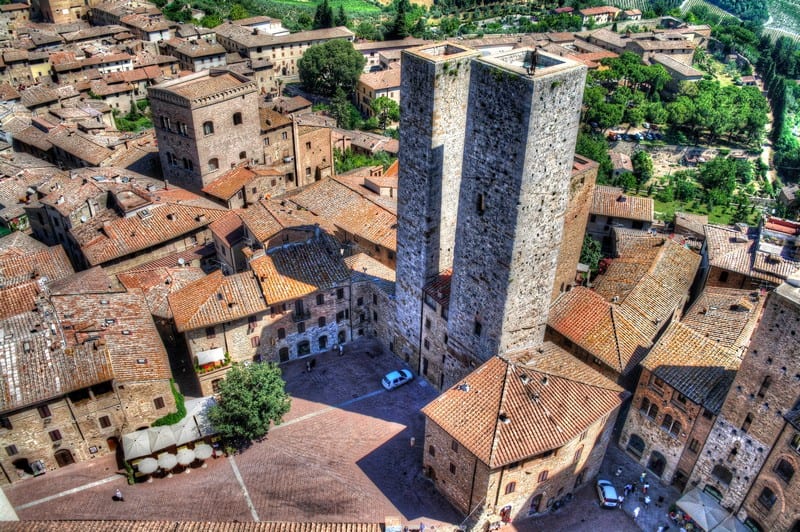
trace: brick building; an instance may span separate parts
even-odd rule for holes
[[[613,228],[624,228],[648,231],[654,219],[654,201],[650,198],[626,195],[621,188],[606,186],[595,187],[587,230],[592,237],[600,241],[605,249],[610,250],[613,244],[612,232]]]
[[[642,363],[642,370],[629,414],[620,437],[620,445],[663,482],[672,483],[683,490],[733,380],[761,312],[763,299],[758,293],[730,289],[708,288],[687,313],[683,321],[671,324]]]
[[[738,513],[739,518],[761,530],[788,530],[799,514],[796,499],[790,498],[795,487],[788,467],[777,463],[783,458],[791,468],[796,467],[794,450],[785,445],[794,428],[788,428],[786,416],[791,420],[798,401],[797,382],[800,378],[795,327],[800,315],[800,289],[793,278],[790,283],[783,283],[767,296],[763,314],[734,380],[690,478],[690,485],[699,487],[717,498],[724,507]]]
[[[556,500],[568,497],[597,474],[620,406],[627,394],[621,388],[553,344],[546,343],[537,348],[506,353],[507,358],[493,357],[421,410],[426,417],[426,434],[423,455],[424,470],[439,491],[461,512],[472,517],[478,526],[491,521],[518,522],[548,510]]]
[[[259,117],[257,110],[257,90],[254,82],[245,77],[230,71],[211,69],[162,83],[148,89],[164,177],[190,189],[199,190],[231,168],[243,162],[254,162],[259,165],[263,160],[263,151],[260,140]]]
[[[79,274],[80,280],[74,283],[68,278],[51,284],[49,298],[44,294],[37,299],[35,308],[2,320],[5,337],[2,343],[3,389],[8,390],[0,407],[0,444],[6,451],[0,459],[0,482],[12,482],[23,476],[85,460],[115,451],[121,434],[149,424],[176,409],[170,382],[171,374],[166,354],[141,291],[108,292],[107,279],[104,286],[95,286]],[[64,342],[52,342],[55,337]]]

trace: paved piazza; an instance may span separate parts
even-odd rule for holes
[[[234,457],[207,460],[207,467],[130,486],[117,469],[113,455],[76,464],[3,488],[21,520],[89,519],[93,520],[250,521],[382,522],[389,516],[398,517],[415,530],[420,522],[451,532],[463,519],[433,488],[420,472],[424,421],[418,410],[438,394],[420,378],[391,392],[383,391],[379,380],[385,372],[404,366],[393,354],[381,353],[378,345],[363,339],[340,355],[333,353],[318,356],[315,368],[308,374],[304,360],[291,363],[282,368],[293,405],[283,424],[272,429],[267,438]],[[503,529],[508,531],[569,530],[593,530],[599,525],[619,532],[638,529],[626,513],[599,510],[591,486],[577,493],[575,501],[554,514]],[[111,501],[116,487],[123,491],[125,502]]]

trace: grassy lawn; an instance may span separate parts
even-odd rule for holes
[[[707,205],[693,201],[687,202],[676,201],[668,202],[664,202],[654,199],[654,207],[656,219],[663,220],[673,220],[675,212],[685,212],[709,216],[709,223],[718,224],[733,224],[732,218],[736,208],[732,207],[716,206],[709,212]],[[749,216],[748,223],[755,224],[757,221],[758,213]]]

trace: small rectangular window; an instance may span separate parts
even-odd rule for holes
[[[213,327],[207,327],[206,330],[206,335],[207,339],[211,339],[215,338],[216,334],[215,333],[215,328]]]
[[[18,452],[16,445],[11,445],[7,446],[5,449],[8,456],[13,456],[19,453]]]
[[[344,289],[342,288],[338,288],[336,291],[336,295],[337,299],[343,299],[344,297]]]
[[[97,419],[101,428],[107,428],[111,426],[111,420],[109,416],[102,416]]]
[[[251,343],[251,347],[255,348],[260,346],[260,336],[254,336],[250,338]]]
[[[451,445],[451,450],[454,452],[458,452],[459,448],[459,445],[457,441],[456,440],[452,440]]]
[[[13,427],[10,418],[3,416],[5,417],[0,417],[0,427],[11,430]]]
[[[154,405],[157,410],[159,409],[163,409],[165,406],[165,402],[163,398],[164,397],[156,397],[153,401]]]
[[[456,473],[456,468],[455,464],[451,462],[449,465],[449,469],[451,474],[455,475]]]
[[[297,326],[297,329],[298,333],[304,333],[305,331],[305,323],[303,322],[299,322]]]
[[[473,332],[475,336],[480,336],[482,331],[482,325],[477,319],[474,323],[474,325]]]
[[[51,412],[48,405],[42,405],[37,408],[37,410],[41,418],[48,418],[52,416]]]
[[[60,430],[56,429],[55,430],[49,431],[48,434],[52,442],[58,442],[62,440],[62,436],[60,432]]]

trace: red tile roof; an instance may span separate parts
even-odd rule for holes
[[[265,311],[267,307],[253,273],[249,271],[229,276],[225,276],[218,270],[205,277],[187,285],[181,290],[168,296],[169,305],[172,312],[177,330],[183,332],[234,320]]]
[[[652,222],[654,218],[654,201],[650,198],[626,195],[620,188],[599,185],[595,187],[592,205],[590,211],[593,214],[641,221]]]
[[[424,288],[424,292],[432,297],[438,303],[444,307],[449,305],[451,283],[452,277],[452,268],[448,268],[438,274],[436,278],[428,283]]]
[[[494,357],[479,367],[460,382],[423,408],[422,412],[480,460],[493,469],[561,447],[620,405],[626,394],[623,389],[553,344],[546,343],[540,347],[507,354],[509,359]]]
[[[172,319],[173,316],[168,301],[168,296],[181,290],[188,285],[206,276],[200,267],[187,266],[181,267],[177,265],[173,267],[163,267],[117,273],[117,277],[127,289],[141,289],[145,296],[151,314],[161,318]]]
[[[696,332],[723,347],[735,350],[742,355],[759,320],[765,299],[758,291],[713,287],[707,286],[682,318],[681,322]]]
[[[245,166],[239,166],[228,171],[201,189],[203,192],[217,198],[227,201],[250,182],[256,175],[255,173]]]

